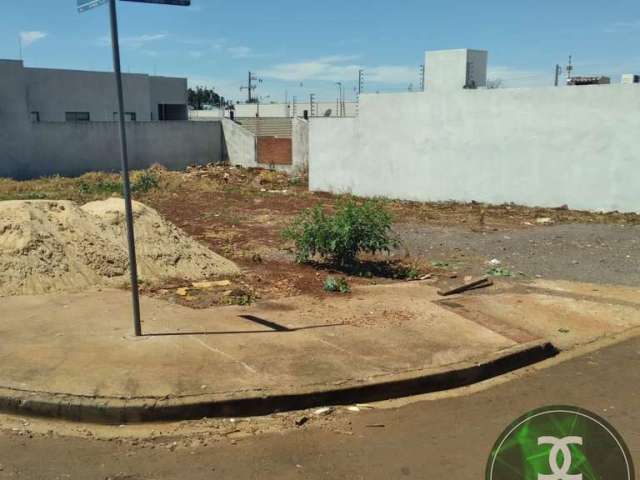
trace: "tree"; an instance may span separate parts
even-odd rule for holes
[[[223,107],[227,104],[226,100],[212,89],[200,86],[196,86],[196,89],[188,88],[188,104],[193,108],[200,111],[204,105],[210,105]]]

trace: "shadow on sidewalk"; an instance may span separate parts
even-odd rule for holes
[[[150,333],[146,333],[142,336],[150,337],[161,336],[205,335],[220,335],[243,334],[272,333],[289,333],[298,331],[315,329],[342,326],[344,326],[344,323],[329,324],[321,325],[314,325],[302,327],[294,327],[290,328],[266,319],[252,315],[240,315],[239,317],[253,322],[269,328],[269,330],[231,331],[198,331],[176,332]]]

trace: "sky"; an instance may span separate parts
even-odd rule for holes
[[[573,55],[574,75],[605,74],[617,82],[622,73],[640,73],[640,3],[636,0],[553,0],[523,1],[517,0],[453,1],[411,0],[244,0],[193,0],[190,8],[118,1],[123,71],[128,72],[187,77],[190,85],[205,85],[233,100],[246,100],[245,86],[249,69],[261,79],[256,93],[264,102],[279,101],[295,96],[302,102],[313,92],[318,100],[335,101],[341,81],[348,99],[354,98],[360,68],[365,72],[364,92],[400,91],[419,87],[419,71],[426,50],[469,48],[489,50],[489,78],[500,79],[505,87],[552,86],[555,64],[565,65],[569,55]],[[76,11],[76,0],[0,0],[0,59],[19,59],[21,43],[23,59],[27,67],[112,70],[109,35],[108,9],[105,5],[81,14]]]

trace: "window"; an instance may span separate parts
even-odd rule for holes
[[[125,112],[124,116],[126,122],[135,122],[137,117],[135,112]],[[113,114],[113,118],[114,122],[119,120],[118,116],[118,112],[114,112]]]
[[[89,122],[90,120],[90,116],[89,112],[66,112],[65,114],[65,118],[67,122]]]
[[[188,120],[188,112],[186,104],[158,104],[158,120],[163,121],[181,121]]]
[[[39,123],[40,121],[40,115],[38,111],[34,111],[30,113],[32,123]]]

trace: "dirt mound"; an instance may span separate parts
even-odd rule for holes
[[[121,286],[129,280],[128,259],[125,232],[124,200],[115,198],[89,203],[81,207],[71,201],[0,201],[0,295],[33,294],[60,291],[78,291],[94,286]],[[174,225],[166,221],[154,210],[138,202],[133,203],[139,276],[141,280],[153,285],[167,278],[183,278],[189,280],[198,280],[215,276],[239,274],[239,270],[234,263],[216,254],[192,239]]]

